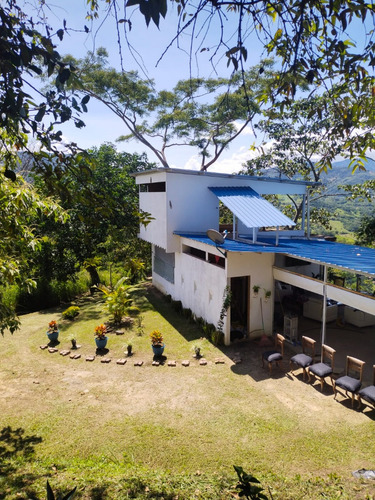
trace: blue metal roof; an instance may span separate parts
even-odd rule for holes
[[[219,199],[247,228],[261,227],[294,226],[294,222],[256,192],[251,187],[208,187]]]
[[[317,239],[286,239],[280,238],[278,247],[271,240],[261,241],[257,244],[243,242],[232,240],[228,238],[224,240],[224,244],[219,246],[221,250],[229,252],[242,252],[281,253],[329,266],[349,270],[355,273],[366,274],[375,277],[375,249],[353,245],[344,244]],[[198,234],[193,234],[176,232],[175,234],[203,243],[213,246],[217,246],[206,235]]]

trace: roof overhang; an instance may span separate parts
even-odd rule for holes
[[[250,187],[209,187],[210,191],[215,194],[222,203],[248,228],[263,227],[295,226],[295,223]]]

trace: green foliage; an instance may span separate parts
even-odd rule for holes
[[[211,334],[210,339],[213,345],[216,346],[220,346],[224,345],[224,333],[221,331],[214,329],[215,330],[211,330]]]
[[[220,341],[220,337],[224,337],[223,326],[224,328],[224,320],[227,314],[227,312],[231,304],[232,297],[232,293],[229,286],[226,286],[223,293],[223,302],[222,306],[217,327],[217,334],[215,334],[215,340],[216,342]],[[216,345],[219,345],[217,344],[213,343]]]
[[[263,489],[259,485],[260,481],[250,474],[244,472],[243,468],[238,466],[233,466],[238,476],[238,483],[235,489],[238,489],[240,497],[244,497],[251,500],[268,500],[268,497],[262,493]]]
[[[55,500],[55,496],[51,487],[47,479],[47,500]],[[71,500],[77,488],[78,487],[74,487],[72,490],[62,497],[61,496],[61,500]]]
[[[78,316],[80,312],[80,308],[77,306],[71,306],[62,312],[62,317],[65,319],[73,320]]]
[[[78,273],[76,280],[61,281],[55,280],[46,281],[44,280],[38,280],[36,287],[29,292],[22,289],[19,290],[17,301],[17,311],[22,312],[29,312],[59,305],[65,302],[70,302],[78,296],[88,291],[89,285],[86,272]]]
[[[31,152],[35,168],[43,170],[49,183],[62,176],[65,169],[73,166],[72,154],[78,153],[76,143],[71,143],[61,147],[62,133],[56,126],[71,120],[79,129],[85,125],[80,118],[81,113],[87,111],[88,96],[81,99],[73,95],[68,96],[65,91],[67,83],[75,78],[75,67],[62,61],[54,43],[57,36],[61,41],[66,31],[66,21],[56,33],[45,25],[45,19],[34,19],[27,15],[18,4],[17,0],[8,0],[0,6],[1,41],[0,60],[0,139],[1,163],[4,167],[4,175],[14,182],[20,161],[20,151],[28,151],[29,136],[33,136],[37,143],[41,145],[40,150]],[[53,79],[53,85],[46,93],[39,89],[36,94],[37,99],[30,94],[30,89],[35,89],[34,79],[44,73]],[[54,153],[54,163],[51,163],[48,152]],[[37,30],[41,27],[42,33]],[[78,156],[83,157],[82,152]]]
[[[33,187],[27,183],[19,176],[13,182],[0,173],[1,224],[0,229],[0,285],[17,284],[24,294],[28,294],[37,285],[31,277],[31,272],[36,253],[41,244],[37,232],[37,225],[46,219],[52,220],[57,224],[65,222],[67,215],[56,202],[49,198],[39,195]],[[8,302],[1,307],[0,318],[0,332],[7,328],[14,332],[18,325],[15,313],[15,304]]]
[[[105,297],[105,305],[106,309],[112,317],[114,322],[117,324],[121,324],[122,319],[124,315],[128,313],[128,309],[132,304],[133,300],[131,296],[132,292],[136,289],[128,283],[129,279],[126,277],[122,277],[116,284],[113,289],[109,289],[109,288],[102,284],[97,285],[97,288],[104,293]]]
[[[179,81],[171,91],[165,90],[156,91],[153,81],[145,81],[134,71],[118,71],[108,66],[107,53],[101,48],[96,54],[89,53],[84,60],[75,60],[70,56],[66,61],[73,62],[79,69],[83,85],[76,90],[81,90],[106,105],[122,120],[126,134],[120,136],[119,140],[137,140],[152,152],[163,167],[170,167],[166,154],[172,146],[189,146],[195,149],[201,157],[201,170],[206,170],[218,159],[228,146],[246,127],[260,110],[255,98],[269,91],[271,76],[270,61],[262,62],[263,73],[260,77],[259,66],[250,70],[243,75],[236,74],[227,79],[221,78],[212,79],[195,78]],[[233,122],[240,124],[238,129]]]
[[[375,80],[373,75],[375,42],[372,36],[375,14],[375,8],[372,3],[361,0],[347,0],[331,2],[288,0],[275,5],[265,0],[254,2],[216,1],[209,4],[188,0],[177,2],[177,7],[171,15],[176,15],[176,32],[162,55],[176,42],[188,51],[191,59],[210,57],[203,63],[214,65],[226,57],[228,66],[245,73],[248,63],[248,55],[255,37],[263,47],[262,56],[276,57],[281,71],[272,87],[258,96],[258,102],[267,102],[269,109],[278,107],[281,113],[287,108],[300,90],[309,90],[309,96],[318,95],[322,89],[328,89],[335,104],[335,118],[330,135],[339,139],[344,138],[343,147],[353,161],[352,167],[360,169],[368,150],[374,149],[375,139],[372,131],[374,123],[373,106]],[[151,21],[163,30],[161,20],[166,15],[168,1],[131,0],[124,5],[133,6],[146,21],[147,26]],[[121,18],[129,44],[130,33],[136,14],[129,23],[129,13],[124,11]],[[324,152],[324,165],[329,167],[336,154],[333,148]],[[118,3],[107,1],[115,19],[119,19]],[[98,0],[90,0],[93,10],[97,12]],[[324,114],[324,107],[318,106],[317,118]],[[259,74],[265,69],[260,65]],[[235,41],[228,45],[228,40]],[[174,6],[176,2],[169,1]]]
[[[267,112],[266,119],[259,122],[255,127],[267,135],[267,141],[272,141],[272,146],[265,150],[262,145],[258,149],[260,155],[246,163],[244,172],[251,175],[271,175],[298,180],[311,181],[310,196],[310,216],[311,224],[321,228],[330,229],[330,221],[335,215],[335,208],[334,204],[343,193],[336,195],[326,184],[316,185],[324,180],[327,167],[331,166],[330,162],[325,163],[325,156],[327,152],[334,157],[339,154],[346,155],[343,151],[346,137],[335,137],[332,133],[337,113],[332,95],[327,92],[318,97],[311,97],[294,101],[288,108],[279,113],[273,109]],[[296,223],[299,229],[305,202],[301,196],[278,196],[271,199],[282,211]],[[331,206],[328,210],[323,203],[329,197],[333,197]],[[322,158],[317,162],[318,157]]]
[[[107,267],[111,273],[114,267],[119,263],[127,262],[127,270],[134,282],[144,275],[149,261],[149,245],[139,242],[137,235],[139,228],[140,214],[138,214],[138,191],[134,178],[129,174],[152,167],[145,155],[130,154],[116,151],[112,144],[105,144],[100,147],[89,150],[91,165],[82,176],[66,175],[64,180],[68,188],[68,193],[56,192],[62,199],[61,203],[70,215],[69,222],[63,226],[46,221],[38,227],[42,245],[38,263],[38,273],[47,280],[54,279],[72,278],[81,266],[86,266],[90,274],[93,285],[99,282],[99,266]],[[35,182],[43,190],[43,183],[38,175]]]
[[[358,244],[375,247],[375,211],[373,213],[367,216],[363,217],[361,221],[358,229],[356,233],[356,241]]]
[[[144,334],[144,317],[142,316],[138,316],[137,319],[137,326],[136,328],[137,332],[137,336],[142,337]]]
[[[171,304],[174,310],[178,313],[182,313],[183,309],[182,302],[179,300],[173,300],[172,299]]]

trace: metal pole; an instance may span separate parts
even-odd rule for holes
[[[304,232],[304,235],[306,235],[305,227],[306,215],[306,194],[305,192],[303,196],[302,209],[302,219],[301,228]]]
[[[321,341],[321,345],[325,344],[326,332],[326,319],[327,297],[327,266],[324,266],[323,281],[323,297],[322,318],[322,322]],[[321,362],[323,362],[323,357],[321,354]]]
[[[310,239],[310,191],[308,188],[307,193],[307,238]]]

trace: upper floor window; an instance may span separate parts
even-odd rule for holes
[[[140,184],[140,192],[166,192],[166,182],[157,182],[153,183],[146,183]]]

